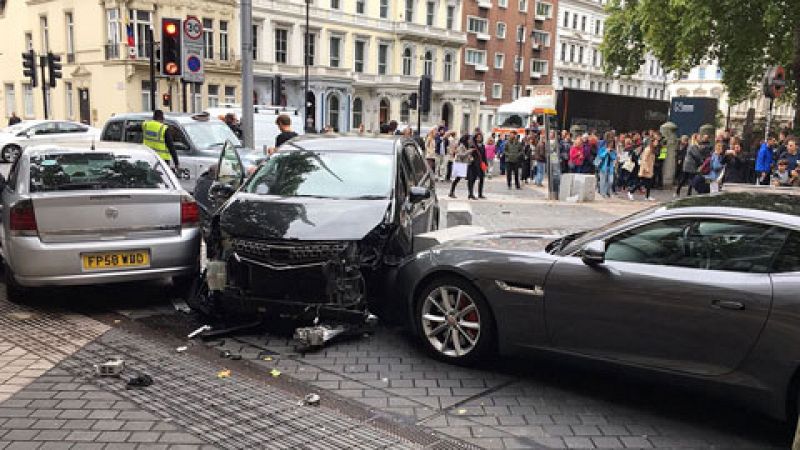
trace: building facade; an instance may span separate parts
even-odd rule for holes
[[[554,84],[556,88],[571,88],[656,99],[667,99],[667,80],[665,72],[656,59],[648,55],[639,71],[632,76],[606,77],[603,71],[603,56],[600,50],[600,46],[603,40],[604,26],[607,14],[604,10],[608,0],[558,0],[557,34],[554,61]]]
[[[0,14],[0,27],[6,30],[0,48],[6,62],[0,69],[0,79],[3,99],[1,112],[5,118],[15,112],[22,118],[44,118],[44,97],[48,100],[50,118],[78,120],[99,127],[114,113],[150,110],[149,52],[147,41],[147,29],[152,26],[156,42],[160,41],[161,18],[186,18],[188,14],[199,17],[207,27],[205,32],[206,82],[187,89],[187,109],[197,111],[223,102],[234,103],[239,102],[240,69],[236,58],[239,41],[236,0],[126,0],[40,0],[24,2],[6,2]],[[39,55],[49,51],[62,57],[63,79],[45,94],[40,87],[34,89],[23,75],[21,53],[31,48]],[[179,110],[183,101],[181,84],[178,80],[157,79],[157,107],[162,107],[162,94],[171,93],[173,110]]]
[[[302,110],[307,105],[306,124],[317,132],[327,126],[339,131],[355,130],[361,126],[376,133],[381,125],[395,119],[403,126],[417,127],[417,112],[410,108],[409,96],[417,91],[420,78],[424,73],[433,76],[433,99],[430,112],[420,119],[424,127],[444,122],[452,129],[465,130],[477,124],[479,101],[478,82],[462,81],[460,75],[460,50],[467,39],[461,28],[462,1],[456,0],[312,0],[309,6],[310,25],[306,42],[306,0],[253,0],[256,104],[271,103],[275,75],[281,75],[283,81],[282,104]],[[305,93],[304,44],[308,46],[309,88]]]
[[[497,106],[510,102],[521,96],[528,95],[534,86],[552,84],[552,61],[555,42],[555,18],[557,14],[557,0],[464,0],[463,5],[464,12],[462,26],[468,35],[462,58],[461,78],[465,80],[474,80],[481,83],[481,99],[480,126],[484,131],[492,129]]]

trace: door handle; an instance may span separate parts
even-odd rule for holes
[[[745,306],[742,302],[734,301],[717,300],[713,300],[711,304],[713,308],[718,309],[740,310],[744,310]]]

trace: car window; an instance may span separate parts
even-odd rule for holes
[[[123,128],[124,122],[120,121],[111,121],[107,123],[102,135],[101,140],[106,141],[113,141],[118,142],[122,140],[123,134]]]
[[[800,272],[800,232],[791,231],[783,247],[777,256],[773,268],[773,272],[777,273],[794,272]]]
[[[57,126],[56,122],[48,122],[36,126],[33,130],[34,130],[35,135],[47,135],[54,134],[59,132]]]
[[[20,165],[21,158],[17,158],[13,163],[9,171],[9,176],[7,181],[7,185],[11,191],[17,191],[18,175],[18,169]]]
[[[767,273],[770,269],[773,259],[785,241],[788,231],[780,227],[743,221],[709,219],[705,220],[683,219],[675,219],[651,223],[635,229],[624,232],[613,237],[607,242],[606,260],[702,269],[754,273]]]
[[[61,122],[58,124],[59,132],[62,133],[84,133],[88,131],[88,127],[83,126],[78,124],[67,122]]]
[[[410,164],[411,172],[413,175],[413,183],[418,184],[425,175],[428,169],[424,159],[422,157],[418,148],[414,144],[408,143],[403,146],[405,156]]]
[[[182,153],[187,153],[190,151],[190,147],[188,139],[184,133],[177,125],[172,123],[168,123],[169,127],[168,131],[172,137],[173,143],[178,144],[183,144],[184,148],[177,144],[176,149]]]
[[[140,189],[167,189],[173,187],[159,158],[154,155],[150,157],[140,157],[99,152],[89,153],[64,153],[35,155],[30,158],[30,192],[39,192],[73,190]]]
[[[124,141],[134,143],[143,143],[143,136],[142,125],[144,121],[137,119],[132,120],[128,120],[125,125],[125,130]]]

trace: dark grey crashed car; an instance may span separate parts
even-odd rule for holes
[[[396,285],[405,289],[401,299],[410,320],[410,326],[428,350],[441,359],[453,362],[474,362],[499,349],[500,353],[542,351],[641,369],[650,376],[657,372],[686,385],[699,384],[706,390],[730,392],[748,404],[777,417],[790,417],[797,412],[800,356],[800,195],[734,193],[690,198],[655,207],[586,233],[557,236],[539,232],[519,232],[482,235],[475,239],[450,242],[422,252],[404,268]]]
[[[414,235],[438,229],[439,211],[433,179],[415,141],[398,137],[364,138],[329,136],[295,138],[286,144],[243,183],[242,164],[233,148],[227,145],[220,158],[217,182],[209,190],[208,224],[204,227],[209,259],[207,283],[210,293],[192,299],[193,307],[214,314],[292,314],[298,317],[364,317],[369,301],[382,299],[391,279],[404,261],[413,255]]]

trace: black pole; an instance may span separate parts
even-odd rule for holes
[[[518,55],[519,65],[516,64],[515,60],[516,80],[516,85],[519,92],[521,94],[521,73],[523,64],[523,58],[522,53],[524,30],[524,26],[521,31],[519,31],[517,36],[518,42]],[[519,95],[516,97],[518,98],[522,95]],[[512,94],[513,97],[513,91]]]
[[[728,104],[726,120],[726,129],[729,130],[730,130],[731,117],[730,118],[731,113],[731,109],[730,96],[728,99]]]
[[[40,56],[41,76],[41,85],[43,97],[43,106],[44,118],[45,120],[49,119],[48,102],[47,100],[48,84],[46,80],[47,62],[47,56]]]
[[[421,138],[421,112],[422,90],[422,81],[421,79],[418,86],[417,101],[417,135]]]
[[[147,46],[149,57],[149,66],[150,88],[150,105],[151,111],[156,111],[156,87],[155,64],[155,60],[154,43],[152,27],[148,27],[146,32]]]
[[[182,112],[186,113],[188,111],[187,104],[187,83],[183,80],[181,80],[182,90]]]
[[[302,100],[304,106],[303,110],[304,112],[303,120],[304,118],[304,128],[306,132],[311,132],[308,122],[309,105],[308,105],[309,77],[309,58],[308,51],[310,35],[309,27],[310,5],[311,0],[306,0],[306,14],[304,54],[304,91]]]

